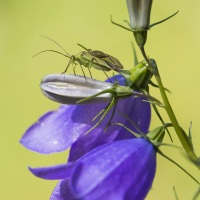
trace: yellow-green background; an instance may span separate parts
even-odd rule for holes
[[[47,74],[62,72],[67,64],[66,58],[52,53],[45,53],[33,59],[33,55],[41,50],[48,49],[60,50],[56,45],[44,38],[40,37],[41,34],[51,37],[61,44],[69,53],[74,54],[82,50],[75,44],[78,42],[92,49],[101,50],[118,58],[128,68],[132,66],[132,51],[130,43],[133,38],[131,33],[114,26],[110,22],[111,13],[116,21],[121,22],[128,17],[125,1],[115,0],[42,0],[29,1],[25,0],[0,0],[0,91],[1,95],[0,102],[0,153],[0,198],[4,200],[43,200],[48,199],[57,181],[46,181],[35,177],[26,169],[29,165],[33,167],[64,163],[67,156],[66,152],[54,155],[40,155],[27,150],[19,144],[19,140],[26,129],[40,116],[48,110],[58,108],[58,104],[50,101],[41,94],[39,84],[42,77]],[[187,130],[191,120],[193,124],[193,136],[196,152],[200,155],[200,106],[199,102],[200,92],[200,65],[199,61],[200,55],[200,0],[175,0],[162,1],[154,0],[153,5],[151,22],[155,22],[168,16],[178,10],[180,11],[178,15],[169,21],[150,30],[146,47],[148,55],[157,60],[165,86],[171,90],[170,100],[182,126]],[[171,186],[175,186],[180,199],[190,200],[197,188],[197,184],[175,166],[159,156],[157,161],[158,167],[154,183],[147,199],[155,200],[160,199],[175,199]],[[166,154],[179,163],[200,180],[200,172],[189,163],[180,151],[172,147],[162,147]],[[106,79],[103,73],[93,70],[93,76],[102,80]],[[158,125],[158,121],[155,115],[151,127]],[[176,144],[180,145],[173,130],[172,132]],[[158,95],[157,91],[153,89],[153,94]],[[165,141],[169,142],[167,136]]]

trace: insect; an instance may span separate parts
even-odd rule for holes
[[[144,60],[135,66],[129,70],[123,70],[119,73],[124,76],[125,80],[125,86],[122,86],[117,82],[114,83],[112,88],[104,90],[96,94],[78,101],[77,103],[82,103],[86,101],[96,97],[102,94],[109,93],[111,94],[112,98],[111,102],[109,103],[107,107],[102,110],[93,120],[97,119],[100,115],[101,116],[99,120],[87,133],[89,132],[97,126],[101,122],[111,109],[113,107],[114,107],[113,111],[107,126],[109,126],[110,125],[116,109],[118,101],[122,99],[127,98],[131,96],[138,97],[143,97],[144,101],[148,101],[149,102],[154,106],[158,106],[163,107],[163,104],[158,100],[149,94],[148,89],[148,85],[153,75],[147,68],[147,64]],[[153,62],[155,61],[151,59],[149,59]],[[133,91],[136,90],[138,91]]]
[[[85,48],[83,45],[79,44],[77,44],[87,51],[87,55],[83,55],[83,57],[87,59],[87,58],[91,59],[89,58],[90,56],[94,57],[92,59],[95,60],[97,58],[102,60],[100,61],[104,61],[109,67],[106,67],[106,70],[109,71],[112,69],[113,70],[119,72],[120,72],[122,68],[123,70],[123,66],[118,59],[110,55],[106,54],[101,51],[97,50],[93,50]],[[98,69],[102,70],[101,68]]]
[[[122,65],[118,59],[101,51],[88,49],[82,45],[77,44],[85,50],[75,55],[70,55],[61,47],[65,52],[66,54],[57,51],[51,50],[45,50],[41,52],[52,51],[60,54],[70,59],[66,68],[63,73],[65,73],[70,65],[76,66],[78,63],[81,67],[83,66],[89,69],[94,68],[103,71],[103,72],[112,70],[116,71],[122,75],[123,75],[126,81],[126,86],[119,86],[118,82],[114,83],[113,87],[107,90],[103,90],[103,91],[82,99],[74,103],[81,103],[85,102],[90,101],[94,98],[102,94],[110,93],[112,97],[111,101],[106,108],[103,109],[93,120],[100,118],[96,124],[92,127],[90,131],[100,124],[109,111],[113,108],[112,114],[108,124],[109,125],[114,115],[117,104],[120,99],[123,99],[133,95],[138,97],[138,96],[146,98],[146,100],[158,105],[162,107],[162,103],[161,103],[156,99],[151,96],[147,93],[143,92],[148,88],[148,84],[152,76],[150,72],[147,67],[147,63],[144,61],[138,64],[129,70],[124,70]],[[138,92],[134,92],[135,89],[140,91]],[[58,45],[61,46],[51,39],[50,39]],[[66,92],[66,87],[63,91]],[[86,80],[86,76],[84,75]]]
[[[74,105],[88,103],[94,103],[109,102],[108,105],[95,116],[92,121],[96,120],[98,119],[97,123],[89,130],[85,133],[88,133],[100,124],[107,114],[111,111],[111,115],[108,121],[107,127],[109,126],[114,116],[117,105],[120,100],[127,98],[131,96],[136,97],[142,97],[149,101],[158,105],[162,107],[164,105],[160,101],[146,93],[141,91],[133,91],[130,87],[126,86],[121,86],[117,81],[114,83],[103,82],[92,79],[87,77],[79,76],[64,74],[50,74],[43,78],[40,86],[42,90],[44,95],[48,98],[54,101],[64,104],[70,104]]]
[[[82,68],[82,66],[88,68],[91,78],[92,76],[90,70],[90,68],[95,68],[95,69],[103,71],[103,72],[113,70],[119,72],[123,69],[123,66],[118,59],[101,51],[88,49],[82,45],[81,44],[77,44],[81,47],[86,51],[82,51],[75,55],[71,55],[66,52],[57,42],[50,38],[46,36],[42,36],[52,41],[60,47],[61,47],[65,54],[58,51],[52,50],[44,50],[40,52],[35,55],[36,56],[41,53],[49,51],[57,53],[62,55],[70,59],[66,68],[62,73],[65,73],[70,65],[74,66],[74,74],[75,72],[75,67],[78,63],[80,65],[84,75],[85,77],[85,74]]]

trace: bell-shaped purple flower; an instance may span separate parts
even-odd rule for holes
[[[71,147],[69,157],[67,163],[55,166],[36,168],[29,168],[33,174],[41,178],[51,180],[61,180],[51,195],[51,200],[73,200],[77,199],[82,200],[92,199],[96,200],[101,199],[106,199],[110,200],[115,199],[144,199],[151,187],[154,178],[156,166],[156,151],[151,143],[144,139],[137,139],[128,131],[122,127],[114,125],[106,127],[112,115],[112,110],[107,114],[100,124],[87,134],[84,134],[93,127],[96,123],[91,120],[103,109],[108,105],[108,103],[98,103],[79,105],[63,105],[56,111],[49,112],[43,116],[34,124],[29,128],[21,139],[21,143],[28,149],[41,153],[50,153],[59,152]],[[134,131],[140,130],[147,134],[150,121],[150,105],[142,100],[142,98],[137,98],[129,97],[118,102],[112,122],[117,122],[122,124]],[[111,80],[118,80],[121,85],[124,85],[124,78],[120,75],[111,78]],[[136,127],[132,126],[134,122]]]
[[[131,133],[127,131],[122,127],[110,126],[105,130],[112,114],[112,108],[109,112],[98,126],[86,135],[84,134],[97,123],[98,119],[92,121],[98,113],[108,105],[108,103],[92,103],[94,104],[74,105],[63,105],[57,110],[48,112],[43,116],[25,132],[20,142],[27,148],[34,151],[45,154],[63,151],[72,146],[69,160],[72,161],[83,155],[92,149],[101,145],[117,140],[132,138],[134,137]],[[112,122],[118,122],[123,124],[133,130],[137,131],[121,113],[125,114],[129,118],[137,125],[140,130],[147,133],[150,121],[150,105],[147,103],[142,101],[142,98],[137,98],[129,97],[118,102]],[[123,86],[125,81],[122,76],[118,75],[110,79],[114,81],[117,80]]]
[[[156,150],[150,142],[142,138],[139,139],[135,138],[112,142],[101,146],[91,151],[73,163],[51,167],[31,169],[32,173],[39,177],[47,179],[62,179],[55,188],[51,196],[50,200],[73,200],[77,199],[82,200],[98,200],[102,199],[113,200],[125,200],[134,199],[141,200],[145,198],[152,185],[156,169]]]

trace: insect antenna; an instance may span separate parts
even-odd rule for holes
[[[59,52],[55,50],[45,50],[41,51],[33,56],[33,58],[37,56],[42,53],[47,52],[53,52],[64,56],[68,58],[70,58],[71,61],[72,57],[73,56],[69,56],[63,53]],[[65,71],[60,74],[62,74],[66,72],[68,68],[71,63],[70,60],[65,70],[63,70]]]
[[[42,51],[41,51],[34,55],[33,57],[35,57],[42,53],[47,52],[52,52],[57,53],[64,56],[68,58],[70,58],[72,57],[65,54],[55,50],[44,50]]]
[[[89,49],[88,49],[82,45],[78,43],[76,44],[81,47],[87,51],[88,51],[88,52],[93,50]]]
[[[47,37],[48,36],[40,35],[43,37],[47,39],[48,39],[53,42],[58,46],[70,57],[70,54],[57,42],[51,38]]]
[[[75,56],[71,55],[57,42],[51,38],[47,36],[41,35],[43,37],[53,42],[54,43],[64,51],[64,53],[54,50],[45,50],[41,51],[35,55],[32,57],[34,57],[44,52],[49,52],[47,51],[52,52],[53,52],[64,56],[70,59],[66,68],[64,71],[65,72],[60,73],[62,74],[66,72],[68,68],[71,64],[75,64],[76,66],[75,61],[76,61]],[[81,69],[84,75],[84,77],[86,77],[82,67],[81,65]],[[76,76],[75,68],[74,66],[74,73]],[[84,48],[83,45],[82,47]]]

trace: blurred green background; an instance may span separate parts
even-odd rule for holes
[[[123,19],[128,19],[128,15],[125,1],[115,0],[72,0],[60,0],[56,1],[50,0],[36,1],[16,0],[0,0],[0,74],[1,100],[0,107],[1,115],[0,123],[1,143],[0,148],[1,156],[1,163],[0,167],[1,175],[0,185],[1,189],[1,199],[8,200],[14,199],[19,200],[25,199],[32,200],[39,199],[43,200],[48,199],[57,181],[46,181],[35,177],[28,171],[27,166],[44,166],[62,163],[66,161],[67,152],[54,155],[40,155],[27,150],[18,143],[26,129],[44,113],[49,110],[56,109],[59,105],[46,99],[40,92],[39,84],[42,77],[47,74],[63,72],[68,61],[65,57],[52,53],[45,53],[34,58],[32,56],[42,50],[49,49],[60,50],[54,43],[40,36],[41,34],[52,38],[62,45],[70,54],[75,54],[82,50],[75,44],[80,43],[90,48],[101,50],[118,58],[127,69],[133,65],[133,59],[131,45],[133,38],[131,33],[110,24],[110,15],[112,14],[115,21],[123,23]],[[200,92],[200,65],[198,60],[200,56],[200,1],[176,0],[161,1],[155,0],[153,4],[151,22],[156,22],[170,15],[176,11],[180,11],[178,15],[165,23],[158,26],[149,31],[148,40],[146,47],[147,54],[156,59],[165,86],[171,90],[170,100],[181,124],[187,132],[191,120],[193,124],[193,138],[197,153],[200,154],[200,119],[200,106],[199,102]],[[197,188],[197,184],[175,166],[158,155],[158,166],[155,181],[147,199],[151,200],[160,199],[175,199],[172,187],[175,186],[180,199],[190,200]],[[200,173],[185,157],[178,149],[166,146],[162,150],[200,180]],[[104,74],[98,71],[92,70],[93,76],[102,80],[106,78]],[[151,127],[155,127],[159,122],[154,115]],[[172,131],[175,144],[179,145],[176,134]],[[158,90],[153,89],[151,94],[159,96]],[[143,58],[138,51],[139,59]],[[169,142],[167,135],[165,142]]]

